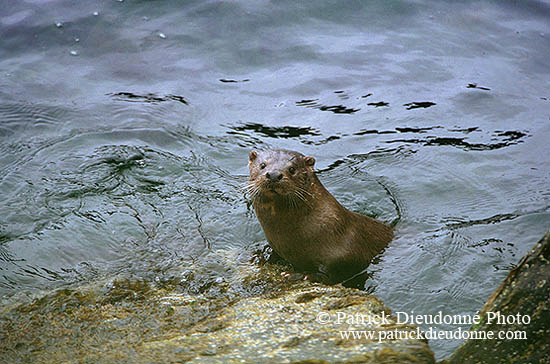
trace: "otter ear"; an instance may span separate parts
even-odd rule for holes
[[[253,150],[249,153],[249,160],[252,162],[256,160],[257,156],[258,156],[257,151]]]
[[[313,157],[309,156],[308,156],[304,158],[305,163],[308,167],[309,166],[313,167],[315,163],[315,159]]]

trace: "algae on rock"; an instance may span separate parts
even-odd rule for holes
[[[362,291],[336,286],[329,287],[302,282],[294,283],[281,279],[278,268],[271,266],[252,271],[238,283],[220,282],[211,285],[212,293],[190,294],[177,282],[151,283],[140,280],[120,279],[72,288],[65,288],[44,294],[30,302],[0,305],[0,362],[84,363],[296,363],[434,363],[434,357],[426,342],[418,339],[404,339],[378,340],[381,331],[414,332],[415,327],[398,324],[391,315],[383,322],[360,325],[336,320],[336,314],[389,315],[389,311],[379,299]],[[368,330],[374,333],[373,338],[345,339],[339,334],[343,330]],[[262,287],[260,296],[249,293],[258,291],[256,287]],[[319,320],[320,314],[327,315],[328,320]]]

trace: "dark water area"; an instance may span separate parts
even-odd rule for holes
[[[288,148],[315,157],[322,182],[346,207],[390,222],[397,217],[396,205],[403,214],[393,242],[371,269],[373,275],[366,285],[394,311],[474,315],[514,265],[550,227],[550,3],[541,1],[309,1],[125,1],[1,0],[0,9],[0,297],[125,274],[154,281],[185,274],[189,266],[204,266],[210,281],[235,279],[225,266],[228,260],[247,266],[249,253],[266,242],[262,231],[247,203],[242,187],[247,178],[247,153],[254,148]],[[429,342],[439,359],[448,356],[461,342],[442,340]]]

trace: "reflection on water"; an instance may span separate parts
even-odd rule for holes
[[[150,93],[146,95],[139,95],[129,92],[118,92],[107,95],[113,96],[116,100],[122,101],[133,102],[156,103],[170,101],[175,101],[180,102],[186,105],[189,103],[181,96],[173,95],[166,95],[165,97],[161,97],[154,94]]]
[[[296,104],[297,106],[301,106],[318,109],[322,111],[330,111],[336,114],[352,114],[361,110],[358,109],[349,108],[343,105],[338,105],[328,106],[317,103],[318,99],[311,99],[309,100],[305,100],[297,101]]]
[[[405,106],[407,110],[410,110],[420,108],[427,108],[436,105],[436,103],[427,101],[423,101],[425,102],[412,102],[404,104],[402,105]]]
[[[284,1],[275,3],[198,1],[185,2],[82,2],[56,1],[3,2],[0,17],[0,243],[0,296],[124,274],[155,281],[178,279],[192,293],[214,290],[218,281],[236,279],[226,259],[248,268],[248,256],[265,244],[264,234],[247,204],[244,187],[249,149],[277,147],[297,150],[315,157],[322,182],[347,207],[389,222],[402,213],[393,242],[372,268],[368,286],[394,310],[419,313],[474,314],[521,256],[526,253],[550,225],[550,164],[545,154],[548,142],[549,7],[543,3],[445,2],[374,1],[361,3],[319,2],[308,4]],[[459,343],[441,340],[430,344],[439,358],[449,355]]]

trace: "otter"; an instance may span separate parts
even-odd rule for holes
[[[393,238],[393,228],[374,219],[351,211],[342,206],[322,184],[314,171],[315,159],[294,151],[279,149],[280,150],[253,151],[249,153],[249,165],[250,176],[248,188],[252,205],[270,246],[276,254],[292,265],[294,269],[305,274],[308,279],[328,284],[345,283],[349,286],[360,286],[366,279],[364,272],[371,260],[383,250]]]

